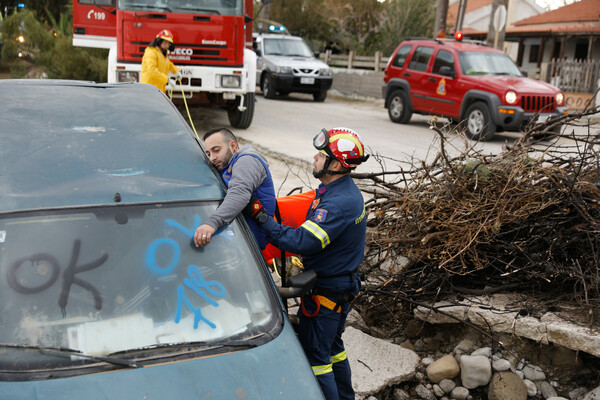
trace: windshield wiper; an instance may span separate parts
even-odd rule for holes
[[[262,332],[261,334],[241,340],[227,340],[212,342],[200,341],[173,343],[169,343],[157,344],[150,346],[131,349],[121,351],[109,354],[110,356],[121,355],[133,352],[157,350],[160,349],[179,349],[187,347],[195,348],[192,351],[204,350],[203,351],[229,347],[244,348],[251,348],[258,347],[254,340],[266,334]]]
[[[35,345],[13,344],[0,343],[0,347],[22,349],[32,349],[39,350],[41,353],[60,356],[75,356],[120,366],[132,368],[141,368],[142,366],[137,364],[135,361],[112,357],[85,354],[78,350],[62,347],[43,346]]]

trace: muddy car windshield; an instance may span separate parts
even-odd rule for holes
[[[276,297],[267,285],[267,272],[260,272],[264,265],[257,265],[257,250],[249,247],[247,227],[235,221],[217,233],[206,248],[196,248],[192,239],[196,227],[214,212],[218,202],[196,202],[192,203],[139,205],[9,214],[0,216],[0,341],[1,351],[6,355],[6,345],[62,347],[78,350],[88,355],[103,355],[135,349],[190,342],[221,343],[249,340],[269,331],[277,324]],[[11,367],[18,369],[20,364],[10,361]]]
[[[489,52],[460,52],[459,55],[462,73],[466,75],[499,75],[522,76],[521,72],[509,56],[505,54]]]
[[[242,0],[124,0],[119,2],[119,8],[123,10],[138,10],[143,9],[164,12],[199,14],[229,15],[238,16],[243,15],[243,4]]]
[[[264,39],[264,49],[265,55],[299,56],[300,57],[313,57],[313,54],[306,44],[300,40],[274,39]]]

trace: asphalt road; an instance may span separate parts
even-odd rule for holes
[[[391,122],[384,107],[382,99],[350,99],[330,94],[324,103],[314,103],[311,95],[295,94],[271,100],[264,98],[258,91],[254,118],[250,127],[246,130],[232,129],[242,142],[250,142],[269,157],[276,185],[285,182],[285,189],[280,190],[280,195],[297,186],[315,187],[316,182],[310,176],[310,167],[315,150],[312,146],[312,139],[321,128],[346,127],[353,129],[360,135],[371,154],[383,156],[384,168],[389,171],[435,157],[438,153],[440,141],[437,133],[430,128],[431,117],[414,114],[409,124],[396,124]],[[505,145],[513,143],[521,136],[517,133],[507,132],[498,134],[486,143],[475,143],[453,132],[449,134],[449,145],[446,150],[452,155],[458,154],[470,146],[485,154],[498,154]],[[230,127],[225,110],[216,108],[194,110],[193,115],[196,128],[199,133],[214,127],[223,126]],[[372,156],[369,161],[359,167],[358,172],[381,171],[382,167]],[[438,118],[437,126],[442,127],[448,123],[445,118]],[[290,173],[291,164],[296,165],[297,169]],[[583,127],[576,130],[584,131]]]

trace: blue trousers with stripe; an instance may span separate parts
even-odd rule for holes
[[[347,359],[342,337],[349,308],[349,303],[342,305],[342,311],[338,313],[321,306],[319,313],[314,317],[305,317],[300,309],[299,315],[300,319],[298,330],[298,337],[316,376],[322,390],[327,400],[355,400],[355,395],[352,387],[350,366]],[[310,296],[305,296],[304,301],[306,311],[311,315],[316,309],[316,305]]]

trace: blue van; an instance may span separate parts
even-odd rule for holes
[[[149,84],[116,85],[77,81],[31,80],[0,80],[0,399],[278,399],[322,399],[322,394],[247,224],[239,217],[219,232],[206,248],[196,248],[192,239],[195,228],[208,218],[225,196],[225,187],[209,162],[197,137],[165,95]]]

